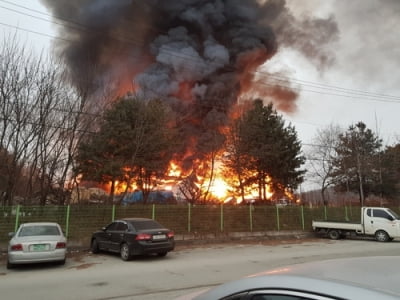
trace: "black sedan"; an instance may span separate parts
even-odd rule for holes
[[[91,240],[91,247],[92,253],[97,253],[100,251],[105,251],[119,253],[122,259],[126,261],[130,260],[135,255],[152,254],[156,254],[160,256],[166,256],[168,252],[173,250],[175,246],[174,236],[173,232],[154,220],[145,218],[127,218],[125,219],[117,220],[98,231],[93,234]]]

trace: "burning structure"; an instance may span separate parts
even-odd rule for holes
[[[337,33],[337,28],[333,19],[296,19],[283,0],[75,0],[42,0],[53,13],[54,17],[63,19],[67,24],[59,30],[63,39],[58,41],[55,48],[67,65],[76,85],[89,84],[92,95],[96,95],[96,87],[110,85],[118,95],[133,92],[147,99],[158,98],[168,103],[173,110],[185,145],[176,155],[175,161],[179,161],[181,170],[190,170],[218,145],[209,142],[211,136],[222,145],[224,139],[223,129],[231,117],[236,105],[249,99],[260,98],[270,103],[279,111],[295,112],[297,94],[288,83],[284,86],[267,82],[270,74],[264,64],[283,47],[294,47],[321,67],[329,63],[331,55],[323,45],[329,43]]]

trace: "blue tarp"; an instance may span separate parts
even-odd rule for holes
[[[175,203],[176,201],[175,197],[172,191],[160,190],[156,190],[158,191],[151,191],[148,197],[147,202],[148,203],[159,203],[164,204],[171,203]],[[131,193],[127,193],[123,198],[121,204],[125,205],[143,203],[144,201],[143,196],[143,192],[141,191],[136,191]]]

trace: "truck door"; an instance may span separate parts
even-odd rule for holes
[[[372,235],[375,233],[374,224],[374,219],[372,215],[372,210],[371,208],[367,208],[364,212],[364,228],[365,234],[369,234]]]
[[[384,209],[374,208],[372,210],[373,219],[372,217],[372,227],[374,231],[373,233],[374,233],[378,230],[383,230],[387,232],[391,237],[398,236],[397,228],[397,224],[393,217]]]

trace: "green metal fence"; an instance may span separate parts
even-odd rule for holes
[[[20,223],[43,221],[57,222],[61,225],[69,240],[82,241],[88,241],[92,232],[102,227],[116,219],[128,217],[143,217],[155,219],[166,226],[174,230],[176,234],[196,234],[200,235],[211,234],[225,234],[235,232],[254,232],[292,230],[311,231],[311,220],[321,219],[326,220],[345,220],[351,222],[361,221],[361,207],[320,207],[314,208],[299,206],[290,206],[282,207],[255,205],[245,206],[217,205],[161,205],[103,206],[80,206],[76,205],[66,206],[22,206],[0,207],[0,244],[8,241],[8,232],[16,231]],[[391,208],[398,212],[397,208]]]

